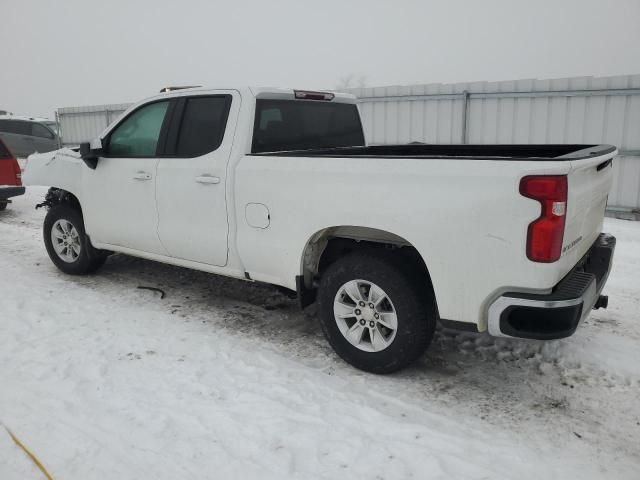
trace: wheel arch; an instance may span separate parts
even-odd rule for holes
[[[45,201],[36,207],[45,206],[49,208],[54,206],[63,204],[68,205],[78,210],[82,216],[82,208],[81,203],[77,195],[70,191],[63,188],[55,187],[55,186],[49,188],[45,197]]]
[[[296,280],[296,284],[299,300],[303,307],[313,303],[315,299],[318,280],[324,270],[332,263],[341,257],[353,251],[359,250],[382,251],[386,254],[393,255],[404,261],[410,273],[416,276],[432,294],[438,309],[427,261],[411,241],[404,237],[389,231],[377,228],[349,225],[339,225],[324,228],[317,231],[308,239],[302,251],[299,274]]]

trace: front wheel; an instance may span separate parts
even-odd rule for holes
[[[322,276],[318,293],[319,315],[323,330],[329,342],[339,356],[357,368],[374,373],[390,373],[404,368],[419,358],[430,344],[435,330],[437,315],[433,295],[410,274],[410,270],[402,268],[394,257],[383,254],[354,252],[332,263]]]
[[[48,212],[44,221],[43,232],[44,242],[50,258],[55,265],[62,271],[68,274],[79,275],[90,273],[98,269],[105,262],[107,254],[94,248],[85,232],[82,215],[78,210],[64,204],[52,207]]]

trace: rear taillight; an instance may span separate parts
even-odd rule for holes
[[[22,173],[19,164],[16,159],[15,161],[14,159],[14,166],[16,182],[16,185],[20,186],[22,185],[21,176],[22,178]]]
[[[528,228],[526,251],[528,257],[531,261],[549,263],[560,259],[564,234],[568,191],[567,177],[563,175],[557,176],[528,176],[521,179],[520,186],[521,195],[538,201],[542,207],[540,217],[531,223]]]

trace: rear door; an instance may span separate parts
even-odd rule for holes
[[[240,105],[240,97],[237,91],[216,91],[215,95],[181,96],[178,100],[167,136],[165,153],[158,163],[157,178],[157,206],[159,218],[158,231],[162,243],[172,257],[211,265],[224,266],[227,262],[227,245],[228,227],[226,197],[227,167]]]
[[[129,114],[105,138],[104,155],[99,158],[96,169],[83,168],[83,214],[86,227],[93,242],[129,248],[138,251],[163,255],[167,254],[160,241],[157,232],[158,216],[155,199],[156,191],[156,172],[166,128],[171,99],[146,103]]]

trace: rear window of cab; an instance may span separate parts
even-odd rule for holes
[[[363,131],[356,104],[307,100],[281,100],[257,99],[252,148],[252,153],[257,153],[324,148],[331,148],[361,146],[365,144]]]

